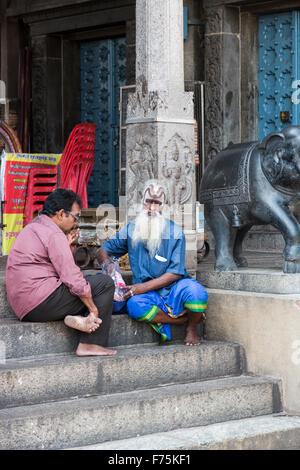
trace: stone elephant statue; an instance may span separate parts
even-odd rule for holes
[[[201,181],[200,190],[200,202],[205,205],[205,218],[215,237],[216,271],[230,271],[247,266],[247,261],[242,255],[242,243],[245,236],[252,226],[270,224],[280,231],[285,241],[283,269],[284,273],[300,273],[300,226],[297,213],[297,202],[300,207],[300,126],[290,126],[285,128],[281,132],[268,134],[262,141],[237,144],[231,144],[214,158],[206,168]]]

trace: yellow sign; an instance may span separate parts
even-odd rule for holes
[[[2,236],[2,255],[8,255],[12,245],[15,241],[16,237],[23,227],[23,214],[19,213],[15,213],[13,214],[3,214],[3,224],[6,225],[3,229]]]
[[[35,168],[46,168],[59,165],[62,154],[23,154],[19,153],[9,154],[3,153],[1,161],[1,188],[2,200],[7,202],[4,204],[2,217],[4,226],[2,233],[2,254],[7,255],[16,237],[23,227],[24,210],[26,202],[27,188],[30,169]]]

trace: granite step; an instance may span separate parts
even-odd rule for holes
[[[300,416],[288,416],[283,413],[276,414],[242,419],[208,425],[204,426],[173,430],[168,432],[158,433],[126,439],[102,443],[83,447],[67,449],[65,450],[93,450],[104,451],[151,450],[170,450],[177,451],[192,450],[300,450]],[[152,463],[157,464],[161,461],[156,452],[152,457]],[[184,454],[181,463],[187,464],[188,461]]]
[[[22,406],[0,410],[0,421],[1,449],[61,449],[89,445],[97,443],[174,430],[180,428],[209,425],[214,423],[272,414],[281,411],[281,405],[278,381],[273,378],[242,375],[238,377],[228,377],[181,384],[171,384],[140,390],[58,401],[27,406]]]
[[[38,323],[22,322],[16,319],[0,319],[0,363],[7,359],[50,354],[73,353],[77,347],[79,339],[79,332],[66,326],[63,321]],[[114,347],[122,345],[129,345],[149,343],[159,344],[159,335],[153,330],[149,324],[135,321],[130,318],[125,314],[120,315],[113,315],[111,325],[108,344],[108,347]],[[171,330],[172,340],[183,342],[185,335],[185,325],[172,325]],[[203,337],[203,325],[198,325],[198,333]]]
[[[1,322],[3,318],[10,318],[15,319],[16,317],[9,304],[8,304],[6,292],[5,271],[0,271],[0,320]]]
[[[243,366],[243,351],[239,345],[231,343],[209,342],[204,341],[198,348],[188,348],[181,344],[169,344],[161,346],[153,345],[140,345],[133,347],[120,347],[116,356],[109,357],[78,357],[74,355],[48,355],[30,358],[7,360],[5,364],[0,365],[0,408],[39,403],[68,398],[99,394],[112,393],[156,386],[160,384],[195,381],[220,376],[241,375]]]

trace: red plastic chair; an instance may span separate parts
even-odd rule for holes
[[[95,142],[96,132],[97,127],[96,124],[90,123],[82,123],[84,124],[79,124],[75,126],[70,135],[67,142],[60,162],[62,169],[62,175],[64,172],[64,168],[68,160],[72,158],[73,146],[79,139],[81,143],[84,142]]]
[[[24,213],[24,220],[23,225],[24,227],[37,215],[38,211],[42,209],[44,202],[48,196],[53,190],[57,188],[57,184],[58,168],[54,166],[51,168],[30,168],[27,189],[25,208]]]
[[[91,123],[84,123],[75,127],[70,135],[65,148],[62,158],[60,162],[61,166],[61,186],[66,188],[71,189],[81,196],[84,208],[88,207],[87,198],[87,186],[95,160],[94,158],[95,154],[96,136],[96,125]]]
[[[96,124],[90,123],[83,123],[75,126],[69,136],[60,161],[60,187],[74,190],[82,199],[84,208],[88,208],[87,195],[87,186],[95,160],[95,156]],[[24,215],[24,226],[30,222],[35,215],[43,206],[44,201],[53,190],[57,188],[57,167],[49,169],[30,169]],[[56,176],[54,176],[54,172],[56,172]]]
[[[94,158],[94,152],[79,152],[73,154],[73,159],[72,166],[69,168],[65,178],[64,185],[67,189],[71,189],[77,193],[81,198],[83,202],[83,207],[86,208],[88,207],[87,196],[87,186],[92,169],[95,161]]]
[[[97,125],[90,123],[84,123],[75,126],[69,137],[60,162],[61,168],[61,186],[76,192],[81,196],[84,208],[88,207],[87,200],[87,184],[94,164],[96,131]]]

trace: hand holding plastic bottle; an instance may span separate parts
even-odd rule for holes
[[[124,296],[126,289],[126,285],[124,281],[120,272],[119,263],[115,260],[109,260],[111,261],[106,260],[101,264],[102,272],[105,274],[109,275],[113,280],[115,284],[115,288],[114,299],[116,301],[125,301]]]

